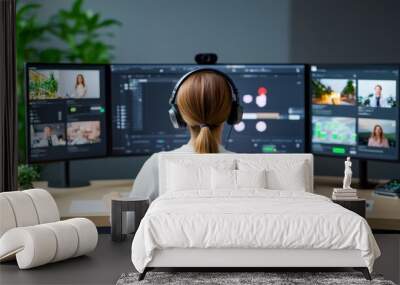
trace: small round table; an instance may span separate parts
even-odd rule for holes
[[[149,206],[149,199],[141,197],[130,197],[126,198],[116,198],[112,199],[111,212],[111,233],[112,241],[123,241],[126,237],[126,235],[122,233],[122,217],[123,213],[131,211],[135,212],[135,231],[133,234],[137,231],[141,220],[144,216]]]

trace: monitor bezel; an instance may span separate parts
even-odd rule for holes
[[[308,141],[309,143],[309,151],[315,156],[331,158],[345,158],[349,156],[354,159],[359,160],[371,161],[392,162],[396,163],[400,161],[400,147],[399,143],[400,135],[400,131],[398,132],[397,137],[397,142],[396,146],[397,150],[397,157],[392,159],[384,158],[372,158],[368,157],[346,155],[342,155],[323,153],[313,152],[312,129],[312,120],[313,116],[312,111],[312,83],[311,85],[312,75],[311,68],[313,65],[327,67],[335,67],[346,68],[363,67],[367,68],[369,67],[382,68],[393,67],[397,68],[399,72],[398,77],[397,91],[399,95],[398,96],[400,99],[400,65],[397,63],[308,63],[308,80],[309,84],[307,93],[309,110],[309,127],[308,125],[309,133]],[[400,109],[399,111],[397,121],[397,123],[400,123]],[[398,105],[397,108],[400,108]],[[399,128],[399,126],[396,127]]]
[[[26,161],[30,164],[38,164],[56,162],[62,162],[80,160],[100,158],[105,158],[109,156],[109,139],[110,133],[109,124],[110,116],[108,108],[110,104],[108,82],[108,74],[109,64],[73,63],[50,63],[30,62],[26,62],[24,66],[24,98],[25,102],[24,106],[25,118],[25,147]],[[30,100],[29,97],[29,67],[34,67],[54,69],[82,69],[88,68],[93,69],[103,70],[103,76],[100,80],[100,84],[103,84],[105,101],[105,139],[106,149],[105,154],[99,155],[93,155],[81,157],[76,157],[61,159],[52,159],[32,160],[30,155],[31,151],[30,143],[31,135],[29,128],[30,120],[28,112]],[[102,79],[103,79],[103,83],[101,83]]]
[[[109,76],[110,108],[110,116],[112,120],[112,65],[129,66],[189,66],[196,66],[200,68],[205,67],[211,68],[215,66],[230,66],[241,65],[264,66],[303,66],[304,84],[304,131],[305,129],[304,138],[304,152],[300,153],[311,153],[311,145],[309,140],[310,136],[310,119],[309,115],[310,113],[309,106],[307,106],[308,98],[307,99],[308,94],[307,90],[309,89],[309,73],[308,71],[309,65],[304,63],[234,63],[228,62],[230,63],[205,64],[205,65],[193,63],[109,63]],[[113,132],[112,121],[110,121],[109,144],[109,157],[147,157],[151,156],[157,153],[144,153],[116,154],[113,150]]]

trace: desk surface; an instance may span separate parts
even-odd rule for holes
[[[370,189],[364,189],[362,190],[358,190],[358,196],[363,199],[365,199],[367,204],[366,215],[367,220],[373,230],[400,230],[400,199],[396,198],[385,197],[374,194],[374,190]],[[339,178],[333,177],[315,177],[315,186],[314,193],[330,197],[332,193],[333,187],[338,187],[341,182]]]
[[[133,180],[97,180],[91,182],[91,186],[72,188],[51,188],[47,186],[47,182],[38,182],[34,183],[34,187],[47,189],[54,197],[59,208],[61,217],[63,218],[80,217],[86,217],[94,221],[97,226],[110,226],[109,217],[111,210],[111,199],[114,198],[127,196],[132,188]],[[359,190],[357,195],[361,198],[366,199],[367,203],[366,215],[371,228],[377,230],[400,230],[400,199],[383,197],[374,194],[372,189],[368,190]],[[315,177],[315,186],[314,193],[330,197],[332,192],[333,187],[338,187],[341,182],[341,178],[335,177]]]
[[[90,186],[71,188],[52,188],[47,186],[47,182],[40,181],[34,183],[35,188],[42,188],[48,190],[54,198],[58,206],[60,212],[61,218],[84,217],[91,219],[98,227],[110,226],[110,222],[109,218],[111,211],[111,202],[112,198],[120,198],[128,195],[132,188],[133,180],[96,180],[91,182]]]

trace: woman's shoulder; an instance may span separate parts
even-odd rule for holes
[[[159,155],[159,153],[155,153],[153,154],[146,160],[145,164],[149,164],[154,165],[152,164],[157,164]]]

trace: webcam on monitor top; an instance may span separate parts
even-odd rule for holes
[[[218,59],[218,58],[217,54],[211,53],[200,53],[195,56],[195,60],[197,64],[208,65],[212,64],[216,64]]]

